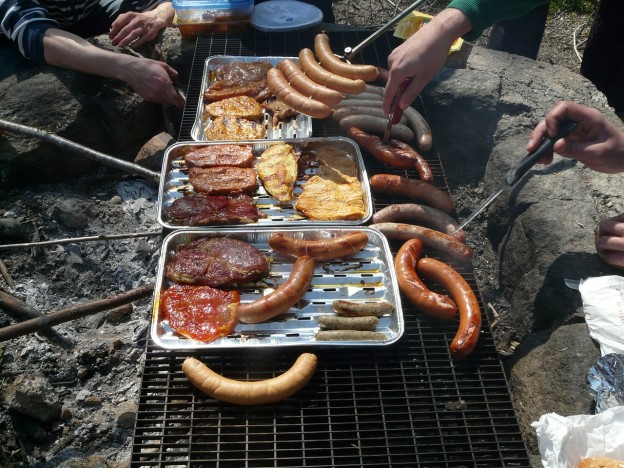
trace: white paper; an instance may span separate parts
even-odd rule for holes
[[[624,461],[624,406],[617,406],[596,415],[583,415],[564,417],[554,413],[544,415],[537,421],[531,424],[536,430],[541,458],[544,468],[575,468],[582,458],[602,456]]]
[[[611,276],[591,277],[580,281],[579,290],[582,296],[583,306],[590,336],[599,343],[602,356],[612,353],[624,354],[624,277],[615,275]]]

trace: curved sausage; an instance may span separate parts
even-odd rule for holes
[[[255,405],[268,404],[280,401],[293,395],[303,388],[311,379],[317,367],[317,356],[310,353],[302,353],[290,369],[275,378],[258,381],[240,381],[226,378],[214,372],[200,361],[192,357],[186,358],[182,365],[183,372],[194,386],[204,393],[218,400],[239,405]]]
[[[438,231],[420,226],[408,224],[388,222],[369,225],[384,234],[388,239],[405,241],[414,238],[418,239],[426,246],[440,251],[446,253],[455,259],[464,262],[469,262],[473,255],[473,251],[469,246],[453,237]]]
[[[431,258],[424,258],[419,260],[417,267],[418,272],[421,276],[436,282],[445,288],[456,303],[459,310],[459,328],[450,346],[450,350],[453,356],[457,358],[465,357],[473,351],[477,343],[482,323],[480,307],[476,296],[471,288],[461,275],[449,265]]]
[[[338,75],[352,79],[360,79],[364,81],[372,81],[377,79],[379,73],[376,66],[368,65],[359,65],[347,63],[340,60],[333,52],[330,45],[329,38],[325,33],[319,33],[315,35],[314,46],[314,50],[322,67],[329,71]]]
[[[310,98],[323,103],[329,106],[336,104],[342,101],[344,97],[340,92],[320,85],[309,78],[293,60],[285,59],[279,62],[277,67],[284,75],[289,84],[302,94]]]
[[[379,99],[383,100],[383,96],[385,91],[385,87],[369,84],[367,84],[365,88],[365,93],[375,94],[379,96]]]
[[[347,94],[345,95],[345,99],[351,99],[368,100],[382,102],[382,96],[376,93],[370,93],[365,91],[359,94]]]
[[[275,233],[271,235],[268,241],[269,246],[274,250],[280,253],[294,257],[301,257],[307,255],[318,261],[324,261],[348,256],[361,250],[369,243],[368,235],[364,232],[353,231],[345,235],[329,239],[313,240],[307,240],[291,237],[283,233]]]
[[[305,48],[300,51],[299,56],[301,67],[305,74],[314,81],[319,84],[343,93],[357,94],[362,92],[365,88],[366,84],[363,80],[353,80],[330,72],[322,67],[316,60],[314,53],[311,49]]]
[[[379,317],[392,314],[395,310],[395,306],[391,302],[383,300],[374,302],[366,302],[351,300],[334,300],[332,304],[333,310],[340,315],[350,317],[373,316]]]
[[[420,176],[424,181],[428,182],[432,180],[433,175],[428,164],[417,152],[407,145],[395,139],[391,139],[389,145],[384,145],[381,139],[377,136],[371,135],[357,127],[351,127],[346,130],[347,135],[357,142],[361,146],[367,150],[370,154],[378,160],[390,166],[401,169],[411,169],[416,168]]]
[[[371,107],[377,107],[382,109],[382,100],[372,99],[349,98],[345,98],[344,100],[337,104],[333,106],[335,110],[344,107],[360,106]]]
[[[418,239],[409,239],[400,248],[395,257],[395,267],[399,289],[406,297],[416,310],[433,317],[448,320],[452,319],[455,315],[457,311],[457,306],[454,301],[447,296],[436,293],[428,289],[421,280],[416,272],[416,266],[422,254],[423,243]]]
[[[313,277],[314,271],[314,259],[308,256],[302,256],[297,259],[287,280],[275,290],[267,295],[250,303],[239,304],[236,309],[236,313],[240,322],[247,323],[259,323],[270,319],[284,313],[291,307],[297,303],[304,295],[309,287]]]
[[[342,107],[333,111],[332,117],[337,123],[343,118],[350,115],[369,115],[373,116],[387,119],[387,116],[380,107],[355,106],[351,106],[347,107]],[[403,125],[407,125],[407,120],[405,116],[401,116],[401,118],[399,122]]]
[[[290,85],[281,71],[276,68],[270,68],[267,73],[267,82],[269,87],[276,96],[280,100],[297,111],[315,118],[323,119],[331,115],[332,109],[325,104],[305,96]]]
[[[432,146],[432,135],[431,130],[427,122],[421,114],[417,110],[410,106],[405,109],[403,114],[406,118],[409,126],[414,132],[420,147],[425,151],[428,151]]]
[[[452,198],[445,192],[432,184],[398,175],[388,174],[375,174],[369,180],[371,190],[380,193],[403,196],[412,199],[421,201],[446,213],[451,213],[454,209],[454,204]]]
[[[375,213],[372,217],[372,223],[396,222],[415,221],[425,223],[432,226],[436,229],[449,235],[463,242],[465,241],[465,232],[462,230],[457,230],[459,223],[449,215],[435,208],[423,205],[412,203],[402,203],[389,205]]]
[[[388,122],[388,117],[379,117],[360,114],[347,116],[340,120],[339,124],[342,129],[346,131],[351,127],[355,127],[364,131],[383,135]],[[396,139],[403,141],[411,141],[414,137],[414,133],[410,128],[402,124],[398,123],[391,127],[391,136]]]

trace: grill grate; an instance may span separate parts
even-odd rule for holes
[[[445,323],[417,314],[404,301],[405,333],[399,342],[389,347],[309,349],[319,357],[319,366],[312,380],[297,395],[276,404],[256,407],[243,407],[221,403],[202,394],[191,386],[181,370],[182,361],[192,353],[163,350],[148,341],[131,462],[133,467],[188,467],[192,466],[255,467],[405,466],[410,467],[531,467],[485,312],[483,329],[477,348],[470,357],[462,361],[453,361],[448,348],[457,328],[457,321]],[[252,33],[237,35],[206,35],[198,38],[179,140],[190,140],[205,59],[213,55],[295,56],[301,48],[313,45],[313,33],[264,34]],[[275,349],[232,350],[195,354],[216,372],[235,379],[252,380],[271,378],[289,368],[303,349]],[[396,44],[392,36],[384,35],[367,48],[358,60],[383,66],[390,51]],[[369,35],[365,30],[329,34],[334,51],[356,44]],[[314,136],[322,137],[342,135],[340,128],[328,119],[314,122]],[[432,150],[427,156],[439,186],[448,189],[439,157]],[[455,265],[474,290],[478,291],[472,269]],[[367,160],[368,175],[389,171],[386,166]],[[376,196],[375,202],[377,210],[394,201]],[[415,172],[391,171],[416,177]],[[400,245],[390,243],[394,254]]]

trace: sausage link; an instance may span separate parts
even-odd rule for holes
[[[378,78],[379,73],[376,66],[368,65],[359,65],[347,63],[340,60],[333,52],[330,45],[329,38],[325,33],[319,33],[315,35],[314,46],[315,53],[319,60],[321,66],[331,72],[344,77],[352,79],[360,79],[364,81],[372,81]]]
[[[432,184],[398,175],[386,174],[375,174],[369,180],[371,190],[378,193],[383,193],[402,196],[415,200],[423,202],[446,213],[451,213],[454,209],[454,204],[452,198],[445,192]]]
[[[315,339],[318,341],[387,341],[388,337],[382,332],[370,331],[346,330],[320,330],[315,335]]]
[[[357,94],[347,94],[345,95],[345,99],[352,99],[367,100],[376,101],[381,103],[383,101],[383,97],[377,93],[373,93],[364,91],[363,93]]]
[[[399,288],[416,310],[433,317],[448,320],[452,319],[455,315],[457,311],[457,306],[453,300],[447,296],[430,291],[421,280],[416,272],[416,266],[422,254],[423,243],[418,239],[410,239],[403,244],[395,256],[395,269]]]
[[[350,106],[348,107],[341,107],[333,111],[332,118],[337,122],[338,122],[347,116],[352,115],[369,115],[377,117],[386,118],[387,120],[387,116],[380,107],[354,106]],[[403,125],[407,125],[407,119],[402,115],[399,122]]]
[[[317,318],[317,322],[322,329],[335,330],[348,330],[375,331],[379,323],[379,318],[372,316],[348,317],[336,315],[319,315]]]
[[[408,144],[404,142],[396,140],[391,140],[391,145],[394,149],[395,153],[400,151],[411,155],[416,161],[415,166],[420,178],[424,182],[431,182],[433,179],[433,173],[429,165],[425,159],[414,148]]]
[[[454,268],[440,261],[430,258],[421,258],[417,265],[418,273],[423,277],[436,282],[445,288],[456,303],[459,310],[459,324],[457,332],[450,346],[450,351],[455,358],[464,358],[473,351],[478,341],[482,323],[480,307],[476,295],[466,281]]]
[[[286,79],[293,88],[305,96],[330,106],[339,103],[345,98],[340,92],[320,85],[309,78],[293,60],[289,59],[284,59],[278,63],[277,67],[284,75]]]
[[[379,135],[383,135],[388,123],[388,117],[378,117],[370,115],[361,115],[352,115],[344,117],[339,121],[339,125],[343,130],[348,131],[350,128],[355,127],[364,131],[374,133]],[[392,138],[404,141],[411,141],[414,137],[414,133],[410,128],[400,123],[397,123],[391,127],[391,134]]]
[[[334,312],[340,315],[349,317],[372,316],[380,317],[386,315],[390,315],[394,312],[395,307],[391,302],[383,300],[374,302],[366,302],[351,300],[334,300],[332,304]]]
[[[412,203],[402,203],[389,205],[375,213],[372,217],[372,222],[374,223],[415,221],[425,223],[440,231],[445,233],[463,242],[465,241],[465,231],[456,229],[460,226],[451,216],[435,208],[424,205]]]
[[[323,119],[331,115],[332,109],[325,104],[305,96],[299,92],[289,84],[282,72],[276,68],[270,68],[267,73],[267,80],[269,87],[276,96],[280,100],[297,111],[315,118]]]
[[[401,169],[412,169],[416,167],[418,161],[412,153],[404,151],[393,145],[398,141],[392,139],[389,145],[384,145],[382,141],[378,136],[369,134],[356,126],[346,129],[346,134],[369,152],[374,157],[378,160],[390,166]]]
[[[298,302],[303,297],[310,285],[314,274],[314,259],[308,256],[302,256],[297,259],[287,280],[274,291],[267,295],[250,303],[239,304],[235,311],[240,322],[247,323],[257,323],[265,321],[284,313]]]
[[[431,149],[433,143],[431,130],[427,122],[421,114],[417,110],[410,106],[405,109],[403,114],[406,118],[409,126],[415,134],[420,147],[423,151],[427,151]]]
[[[275,233],[271,235],[268,241],[269,246],[274,250],[280,253],[294,257],[309,256],[318,261],[324,261],[348,256],[362,250],[368,243],[368,236],[365,232],[355,231],[344,235],[330,239],[312,240],[307,240],[290,237],[284,233]]]
[[[426,246],[437,250],[447,254],[453,258],[462,262],[466,262],[470,261],[473,255],[473,251],[469,246],[455,238],[441,232],[431,229],[425,227],[408,224],[388,222],[386,223],[373,224],[369,226],[382,232],[388,238],[394,240],[407,240],[415,238],[420,240]]]
[[[353,98],[346,98],[339,103],[333,106],[335,110],[344,107],[362,106],[369,107],[378,107],[379,109],[383,109],[382,103],[383,101],[379,99],[364,99],[357,97]]]
[[[366,83],[362,80],[353,80],[330,72],[322,67],[316,60],[314,53],[311,49],[305,48],[300,51],[299,56],[301,67],[305,74],[314,81],[319,84],[343,93],[356,94],[361,93],[365,89]]]

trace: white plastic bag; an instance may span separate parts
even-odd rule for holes
[[[602,356],[612,353],[624,354],[624,277],[614,275],[588,278],[580,281],[579,288],[582,298],[586,322],[588,326],[590,336],[599,343]]]

